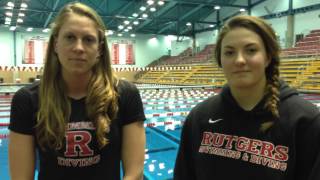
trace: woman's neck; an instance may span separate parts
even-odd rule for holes
[[[91,77],[91,72],[90,74],[80,75],[82,74],[74,75],[63,75],[63,78],[66,84],[67,88],[67,96],[76,99],[80,99],[86,96],[87,94],[88,85]]]
[[[251,87],[244,88],[230,87],[231,91],[231,93],[237,102],[239,106],[248,111],[253,109],[261,100],[264,96],[265,95],[266,81],[262,81],[257,84]]]

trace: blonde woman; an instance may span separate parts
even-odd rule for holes
[[[34,179],[36,157],[34,152],[39,151],[39,179],[44,180],[76,179],[77,180],[84,179],[88,180],[109,179],[115,180],[120,179],[120,161],[122,160],[124,174],[123,179],[128,180],[142,179],[143,171],[145,144],[145,133],[143,123],[145,119],[140,95],[136,87],[128,82],[116,79],[112,71],[106,38],[104,34],[105,28],[102,20],[92,8],[80,3],[71,3],[62,8],[52,25],[52,32],[49,41],[43,76],[40,82],[23,88],[16,92],[12,100],[9,143],[9,151],[10,173],[12,180],[29,180]]]
[[[215,52],[217,62],[223,69],[227,82],[219,95],[211,97],[194,108],[190,113],[187,118],[182,131],[181,142],[175,166],[174,180],[229,180],[236,179],[247,180],[251,179],[268,180],[318,180],[320,176],[320,112],[314,105],[298,96],[298,92],[286,85],[283,81],[279,80],[279,48],[275,33],[271,27],[262,19],[250,16],[236,16],[228,21],[220,31]]]

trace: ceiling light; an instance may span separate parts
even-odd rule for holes
[[[129,35],[132,37],[133,37],[137,36],[134,34]]]
[[[142,6],[140,8],[141,11],[145,11],[146,9],[146,7]]]
[[[14,7],[14,3],[9,1],[7,4],[8,7],[12,7],[13,8]]]
[[[18,18],[17,21],[19,23],[23,23],[23,19],[22,18]]]
[[[50,29],[48,28],[44,29],[43,28],[42,32],[46,33],[50,31]]]
[[[107,30],[105,33],[105,36],[113,35],[115,33],[111,30]]]
[[[242,8],[238,11],[243,12],[247,11],[246,10],[245,8]]]
[[[25,3],[21,3],[20,7],[23,8],[27,8],[29,6]]]
[[[138,17],[138,14],[137,13],[133,13],[132,16],[134,17]]]
[[[118,27],[119,29],[123,29],[125,27],[123,25],[119,25]]]
[[[144,14],[146,13],[142,14],[143,19],[144,18],[147,18],[148,16],[148,14]]]
[[[214,6],[214,9],[217,10],[221,9],[221,7],[219,6]]]
[[[130,30],[128,29],[123,30],[126,32],[127,32]]]
[[[127,29],[131,30],[132,28],[132,26],[128,26]]]
[[[10,25],[11,21],[5,21],[5,25]]]
[[[31,31],[34,29],[30,27],[29,28],[28,27],[26,31],[30,32]]]
[[[152,12],[156,11],[156,8],[155,7],[151,7],[150,10]]]
[[[115,33],[111,30],[108,30],[108,34],[111,35]]]
[[[164,1],[158,1],[158,5],[162,6],[163,4],[164,6]]]
[[[5,17],[5,21],[7,21],[11,22],[11,18],[9,17]]]
[[[24,17],[26,15],[23,13],[19,13],[18,16],[20,17]]]
[[[124,24],[128,25],[130,22],[131,21],[126,20],[125,19]]]
[[[118,33],[119,38],[120,37],[124,35],[122,33]]]
[[[187,26],[191,26],[192,24],[189,22],[186,23]]]
[[[147,3],[149,5],[155,4],[154,3],[154,1],[152,0],[148,0]]]
[[[5,12],[6,16],[8,16],[12,17],[13,13],[11,12],[6,12],[6,14]]]
[[[11,26],[9,29],[12,31],[16,30],[16,26]]]
[[[139,21],[134,21],[133,23],[134,25],[138,25],[139,23]]]

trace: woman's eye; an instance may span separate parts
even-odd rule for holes
[[[252,54],[256,52],[258,50],[255,48],[251,48],[247,49],[247,52],[250,54]]]
[[[72,35],[66,35],[65,38],[66,40],[71,41],[75,39],[76,38]]]
[[[84,40],[86,43],[91,44],[96,42],[96,39],[92,37],[85,37]]]
[[[224,54],[226,56],[232,56],[234,54],[233,51],[225,51]]]

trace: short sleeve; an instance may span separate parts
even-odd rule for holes
[[[12,99],[10,116],[10,120],[9,129],[15,132],[30,135],[34,133],[34,130],[35,122],[33,119],[34,116],[33,111],[33,107],[31,98],[31,94],[29,93],[27,89],[23,88],[19,89],[14,95]]]
[[[141,98],[139,91],[135,85],[126,81],[121,80],[118,85],[119,95],[120,95],[119,100],[119,113],[118,115],[122,125],[130,124],[131,123],[137,121],[144,121],[146,118],[144,113],[143,106]]]

